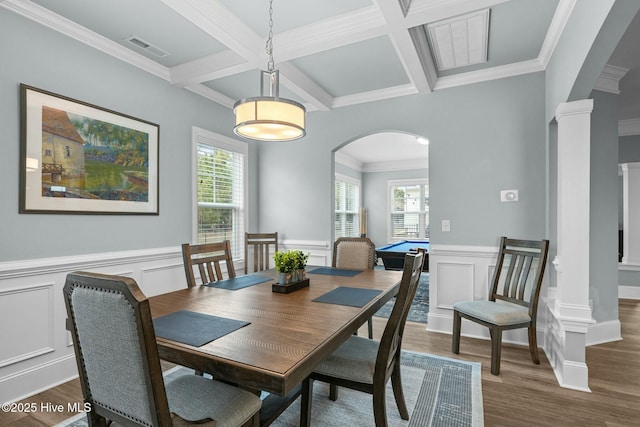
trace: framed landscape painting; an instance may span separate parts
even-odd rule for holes
[[[159,125],[29,86],[20,84],[21,117],[20,186],[19,213],[128,214],[159,215]]]

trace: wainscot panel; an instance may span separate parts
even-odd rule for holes
[[[5,325],[0,332],[0,403],[16,401],[69,380],[77,376],[77,371],[70,334],[66,329],[66,312],[62,292],[67,273],[80,270],[121,275],[134,278],[147,297],[186,287],[180,247],[170,247],[142,250],[0,263],[0,324]]]
[[[430,282],[429,295],[430,303],[427,330],[436,332],[452,334],[453,313],[452,306],[455,302],[469,300],[487,300],[497,258],[498,247],[443,245],[432,244],[430,248]],[[462,319],[461,335],[477,338],[490,339],[488,329],[478,324]],[[510,342],[528,346],[528,338],[526,329],[503,331],[503,342]],[[538,343],[544,342],[544,314],[544,305],[542,298],[539,303],[539,312],[537,329]]]

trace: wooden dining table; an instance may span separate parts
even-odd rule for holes
[[[352,276],[313,273],[314,267],[307,267],[309,286],[289,293],[272,292],[277,275],[274,269],[253,274],[268,279],[264,282],[237,290],[222,289],[206,286],[187,288],[148,298],[153,319],[183,310],[243,321],[249,324],[199,347],[163,338],[156,337],[160,356],[164,360],[212,374],[215,378],[231,382],[248,389],[270,392],[279,402],[265,405],[287,405],[297,394],[301,383],[317,365],[335,350],[397,293],[402,272],[383,270],[363,270]],[[312,301],[339,287],[371,289],[381,291],[362,307]]]

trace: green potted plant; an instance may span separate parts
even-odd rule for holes
[[[278,282],[281,284],[286,284],[303,280],[305,275],[305,269],[309,254],[305,254],[299,250],[290,250],[286,251],[277,251],[274,255],[275,267],[278,274]]]

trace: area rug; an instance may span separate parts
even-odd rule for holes
[[[427,324],[429,309],[429,273],[424,271],[421,275],[417,290],[408,315],[407,320],[409,321]],[[390,315],[396,298],[394,298],[382,307],[375,315],[375,316],[388,318]]]
[[[482,427],[484,423],[480,364],[420,353],[403,351],[402,358],[402,378],[406,404],[411,417],[407,422],[400,418],[393,395],[390,382],[387,388],[387,415],[389,427]],[[338,401],[333,402],[328,399],[328,385],[315,381],[312,405],[312,425],[318,427],[375,426],[372,407],[372,397],[368,394],[340,388]],[[299,398],[271,425],[275,427],[295,427],[299,426]],[[86,427],[87,423],[84,413],[60,423],[57,427]],[[165,373],[166,376],[190,374],[190,370],[181,367]]]

